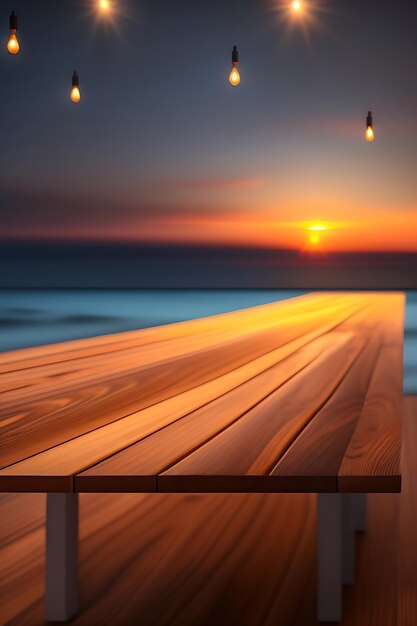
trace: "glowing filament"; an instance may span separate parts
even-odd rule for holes
[[[70,93],[70,100],[71,98],[72,102],[77,103],[80,101],[81,97],[80,91],[78,86],[73,86]]]
[[[241,78],[237,68],[237,63],[233,63],[232,69],[229,76],[229,81],[232,86],[238,86],[240,83]]]
[[[368,126],[366,132],[366,140],[369,142],[373,142],[374,140],[374,134],[372,126]]]
[[[20,48],[18,40],[16,35],[16,31],[14,30],[9,31],[11,32],[10,37],[7,44],[7,48],[9,53],[14,55],[18,53]]]

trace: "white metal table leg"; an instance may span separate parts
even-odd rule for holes
[[[318,621],[340,621],[342,616],[342,585],[353,585],[355,575],[355,532],[365,531],[366,525],[366,494],[331,494],[318,494],[317,508],[318,512]]]
[[[318,601],[317,616],[319,621],[340,621],[342,614],[342,501],[341,494],[335,493],[318,494],[317,503],[318,557]]]
[[[46,539],[46,621],[67,621],[76,615],[78,608],[78,494],[72,493],[47,493]]]

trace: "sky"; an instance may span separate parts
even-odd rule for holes
[[[4,242],[71,242],[183,247],[214,246],[297,251],[301,254],[342,252],[417,253],[417,83],[414,79],[417,53],[417,5],[415,0],[303,0],[300,13],[292,11],[288,0],[110,0],[110,11],[101,13],[96,0],[15,0],[1,3],[0,97],[0,239]],[[6,51],[9,13],[13,8],[18,16],[19,55],[13,56]],[[234,88],[228,83],[233,45],[238,47],[241,84]],[[81,100],[77,105],[69,100],[72,71],[79,73]],[[369,109],[373,113],[375,142],[365,142],[366,116]]]

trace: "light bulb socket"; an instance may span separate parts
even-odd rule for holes
[[[232,52],[232,64],[237,64],[238,62],[238,51],[236,46],[234,46]]]
[[[72,81],[72,86],[74,87],[78,87],[79,85],[79,77],[77,71],[75,71],[73,72]]]
[[[366,126],[368,127],[372,127],[373,123],[372,115],[371,111],[368,111],[368,115],[366,119]]]
[[[9,21],[9,25],[10,31],[16,32],[17,30],[17,17],[14,11],[12,11],[10,17]]]

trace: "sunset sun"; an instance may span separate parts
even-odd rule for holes
[[[309,229],[307,230],[314,232],[319,232],[328,230],[330,228],[326,225],[322,224],[313,224],[307,228]]]
[[[314,233],[311,233],[309,237],[309,242],[314,245],[316,245],[320,243],[320,237],[318,234]]]
[[[312,248],[320,249],[322,242],[322,233],[329,230],[329,226],[325,224],[321,223],[311,223],[307,228],[309,234],[308,237],[308,242],[307,247],[311,249]]]

